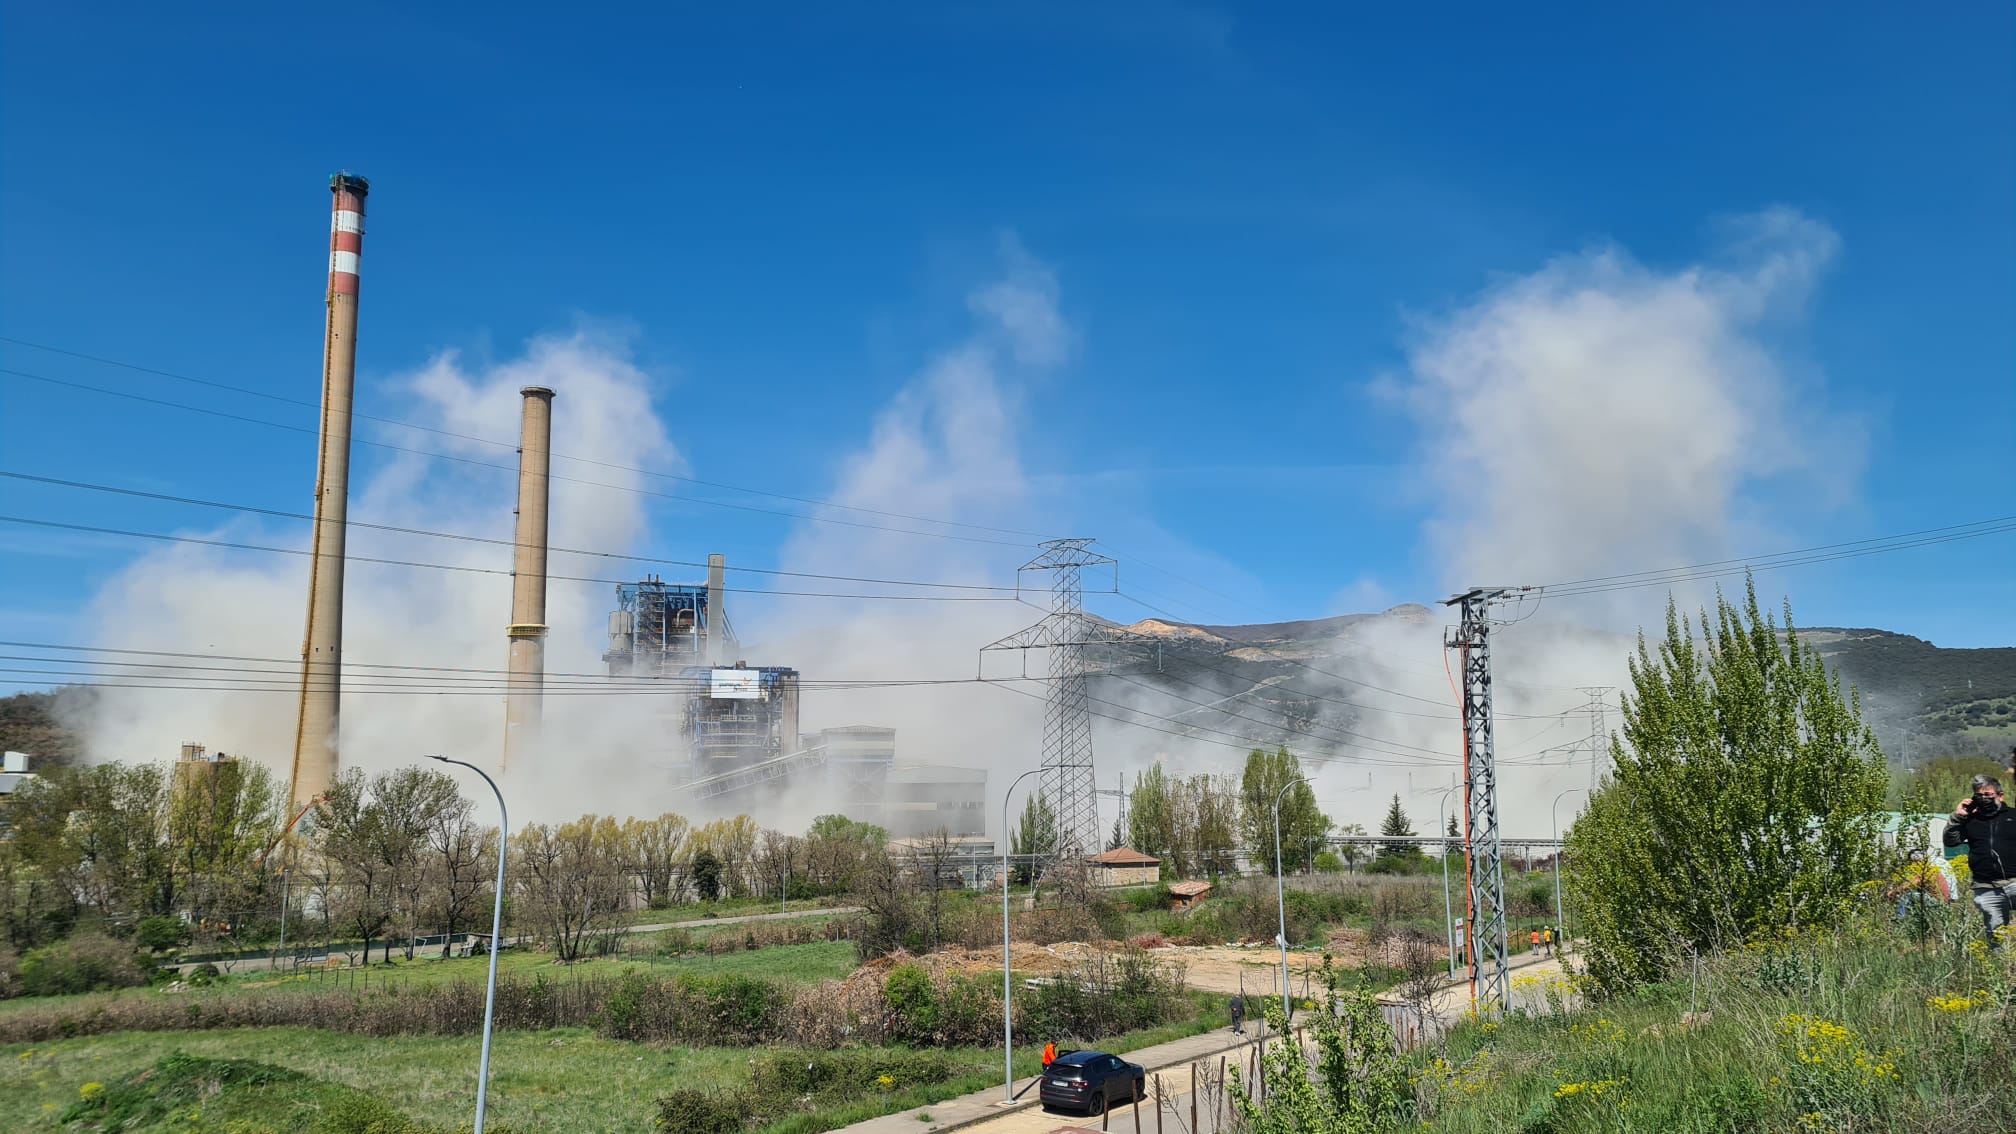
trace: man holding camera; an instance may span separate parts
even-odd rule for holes
[[[2016,809],[2004,804],[2001,784],[1993,777],[1978,774],[1972,781],[1972,795],[1958,803],[1941,839],[1948,848],[1967,844],[1973,901],[1982,914],[1987,945],[1992,950],[1999,946],[1997,931],[2010,922],[2012,910],[2016,910]]]

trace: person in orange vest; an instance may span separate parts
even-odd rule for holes
[[[1054,1041],[1049,1041],[1043,1048],[1041,1059],[1043,1069],[1047,1072],[1048,1068],[1057,1059],[1057,1051]]]
[[[1539,949],[1541,942],[1539,930],[1535,930],[1530,932],[1529,941],[1530,947],[1536,951]]]

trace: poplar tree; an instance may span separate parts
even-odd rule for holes
[[[1845,691],[1817,653],[1800,641],[1787,603],[1782,627],[1760,610],[1753,581],[1740,607],[1718,594],[1714,618],[1703,611],[1696,626],[1669,600],[1665,639],[1654,652],[1641,634],[1624,703],[1622,732],[1611,740],[1613,771],[1567,836],[1566,880],[1590,944],[1590,974],[1607,990],[1660,979],[1684,956],[1735,947],[1788,927],[1831,923],[1843,916],[1859,884],[1877,876],[1885,861],[1877,829],[1887,784],[1883,754],[1861,715],[1859,695]]]

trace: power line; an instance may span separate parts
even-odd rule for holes
[[[188,651],[176,651],[8,640],[0,640],[0,648],[166,658],[200,661],[227,661],[269,664],[293,668],[277,671],[298,676],[299,657],[272,657]],[[507,677],[509,670],[484,667],[465,667],[364,662],[346,659],[346,669],[448,674],[474,674],[489,677]],[[879,684],[903,685],[970,684],[975,678],[923,678],[882,681],[878,679],[801,679],[801,686],[822,685],[870,687]],[[590,678],[651,687],[677,683],[678,679],[585,672],[552,671],[548,676],[559,678]],[[1039,680],[1016,678],[1004,680]]]
[[[61,522],[34,518],[0,515],[0,522],[89,533],[284,555],[307,556],[313,553],[307,549],[278,547],[196,537]],[[746,588],[723,588],[730,593],[878,601],[983,602],[1009,603],[1017,600],[1011,596],[902,595],[811,592]],[[483,574],[508,577],[513,573],[509,570],[421,561],[401,560],[345,554],[348,562]],[[637,580],[548,574],[548,580],[623,585]]]
[[[313,521],[311,514],[36,475],[0,469],[0,477],[41,484],[286,519]],[[1017,587],[992,584],[963,584],[848,576],[737,566],[728,566],[729,571],[840,582],[939,589],[1017,592]],[[514,540],[353,520],[347,521],[348,527],[514,548]],[[564,547],[549,547],[548,552],[643,563],[707,569],[709,563]]]
[[[2016,531],[2016,516],[2005,516],[1923,530],[1740,559],[1547,585],[1537,589],[1555,597],[1569,597],[1657,586],[1855,558],[1973,539]]]
[[[906,535],[1000,546],[1026,547],[1026,543],[941,532],[925,531],[701,498],[606,482],[549,474],[550,480],[686,503]],[[61,386],[200,414],[319,437],[318,429],[278,422],[46,376],[0,366],[0,373]],[[517,474],[515,466],[362,438],[353,438],[353,443],[428,458]]]
[[[769,491],[646,468],[559,453],[551,457],[613,470],[638,473],[678,482],[884,517],[1042,539],[1045,533],[915,515]],[[198,385],[311,409],[320,410],[320,403],[197,377],[2,335],[0,342]],[[478,436],[391,418],[352,413],[353,418],[516,451],[518,442]],[[26,377],[40,377],[14,371],[6,371]],[[95,388],[100,393],[119,393]]]

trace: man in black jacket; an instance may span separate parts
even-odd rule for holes
[[[1988,948],[1999,947],[1997,932],[2010,922],[2012,910],[2016,910],[2016,809],[2004,803],[2001,785],[1993,776],[1975,776],[1972,782],[1973,795],[1957,804],[1941,839],[1947,848],[1967,844],[1973,903],[1981,911]]]

